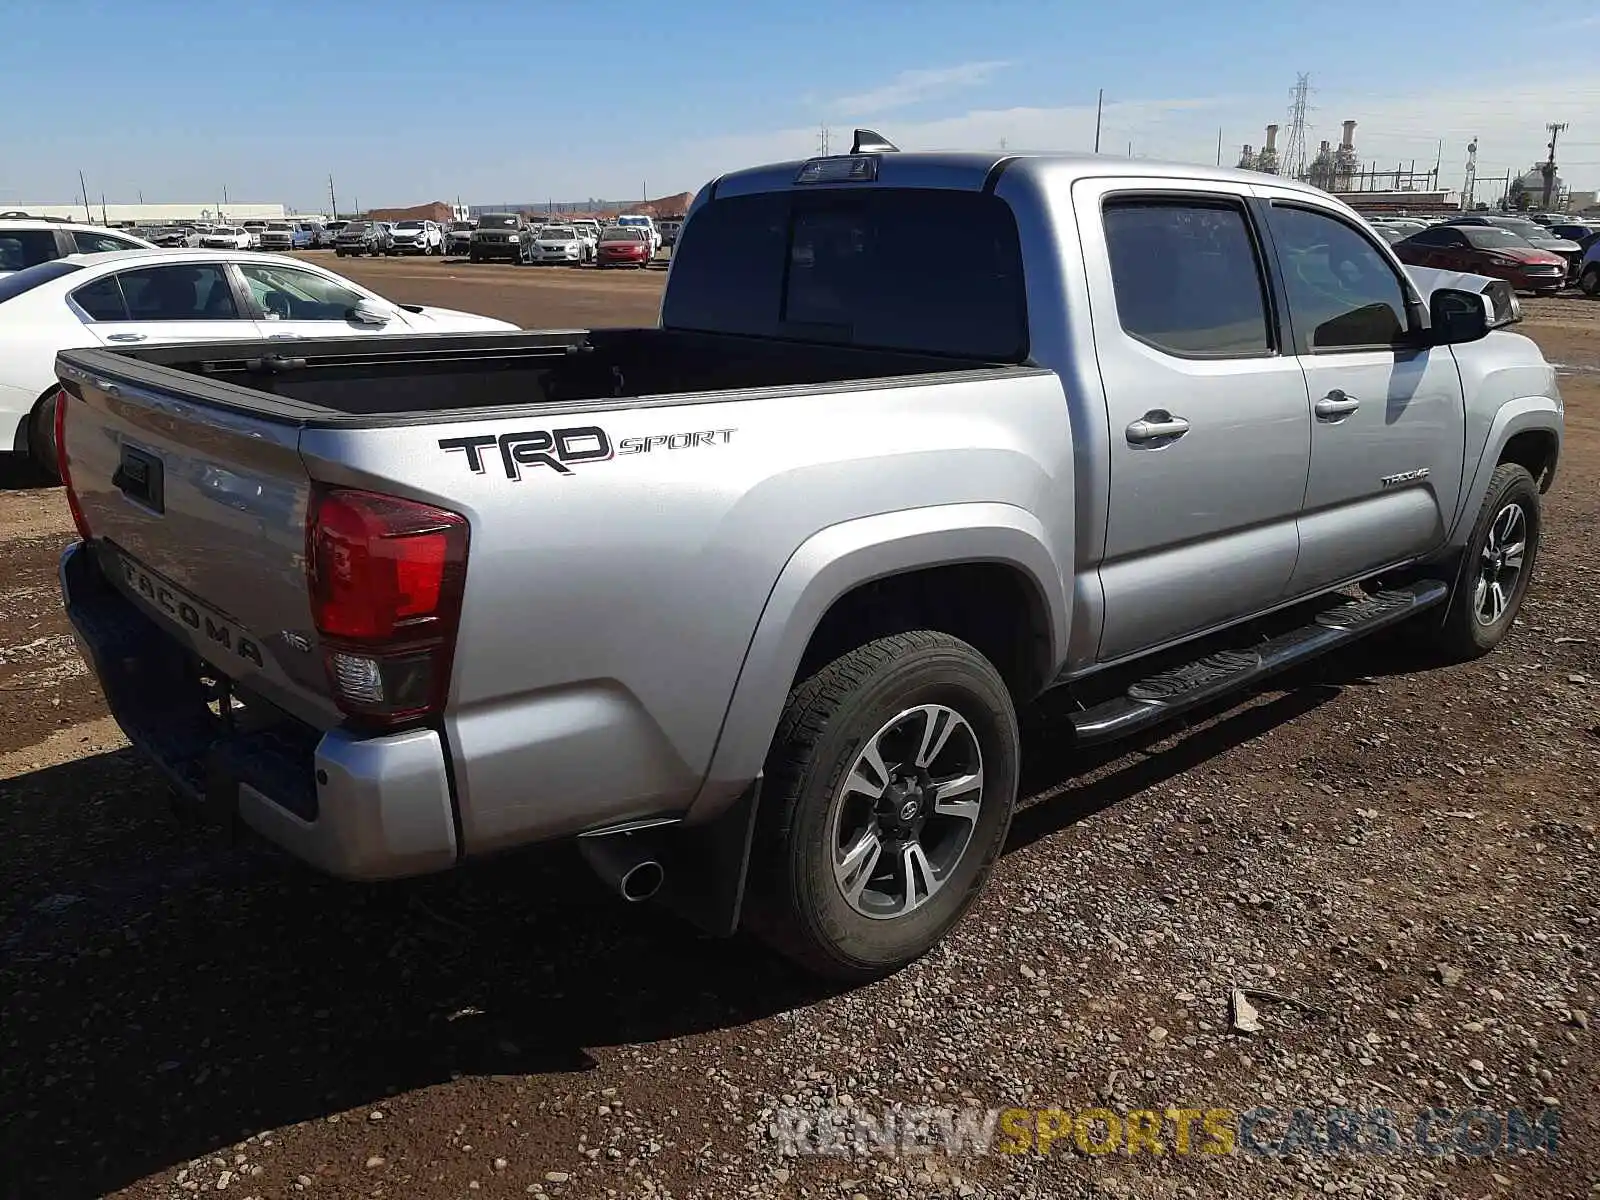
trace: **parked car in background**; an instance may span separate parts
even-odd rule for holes
[[[251,237],[251,248],[259,248],[261,235],[265,230],[268,223],[265,221],[251,220],[238,223],[240,227]]]
[[[533,233],[523,215],[516,213],[490,213],[479,216],[477,228],[472,233],[469,246],[469,258],[474,262],[502,259],[514,262],[527,262]]]
[[[649,231],[635,226],[614,225],[607,228],[602,232],[597,249],[597,265],[602,268],[627,266],[640,268],[647,267],[653,257],[653,250]]]
[[[589,258],[593,258],[593,248],[597,245],[601,230],[600,222],[591,218],[575,218],[570,223],[573,227],[586,242],[590,250]]]
[[[1406,264],[1489,276],[1505,280],[1518,290],[1534,292],[1553,292],[1561,290],[1567,282],[1568,272],[1566,260],[1560,255],[1534,247],[1517,234],[1494,225],[1458,224],[1450,223],[1424,230],[1394,245],[1395,254]]]
[[[1546,228],[1527,218],[1496,214],[1487,214],[1451,218],[1446,225],[1480,225],[1503,229],[1516,235],[1535,248],[1559,255],[1566,264],[1569,276],[1575,275],[1584,250],[1575,242],[1555,236]]]
[[[1578,286],[1584,295],[1593,298],[1600,298],[1600,237],[1591,242],[1580,264],[1577,280]]]
[[[404,254],[436,255],[443,252],[443,236],[437,223],[431,220],[406,219],[396,222],[392,227],[395,251]]]
[[[661,249],[662,243],[661,233],[657,228],[652,217],[646,214],[622,214],[617,217],[616,222],[617,226],[625,228],[634,228],[646,231],[652,256]]]
[[[531,261],[538,263],[555,263],[578,266],[584,259],[584,245],[576,230],[570,225],[551,224],[543,227],[533,239]]]
[[[37,264],[70,255],[152,247],[153,243],[142,238],[97,226],[31,218],[0,218],[0,277]]]
[[[366,220],[352,220],[345,223],[337,236],[336,249],[337,256],[386,255],[394,253],[392,234],[382,222]]]
[[[320,228],[320,235],[318,243],[319,248],[335,248],[338,235],[348,222],[344,220],[334,219],[322,224]]]
[[[464,255],[469,254],[473,230],[478,226],[475,220],[468,218],[452,220],[444,232],[444,245],[443,252],[448,255]]]
[[[1551,236],[1572,241],[1579,245],[1580,249],[1586,252],[1595,241],[1600,238],[1600,227],[1584,223],[1565,221],[1548,226]]]
[[[199,246],[201,234],[192,228],[177,226],[169,226],[159,229],[150,240],[154,245],[163,248],[190,248]]]
[[[96,254],[44,263],[0,280],[0,449],[30,453],[45,472],[54,474],[54,361],[58,350],[77,347],[273,338],[277,340],[374,334],[506,332],[517,328],[503,321],[447,309],[398,304],[309,261],[248,251],[163,250],[153,249]]]
[[[294,249],[296,228],[292,222],[267,222],[257,236],[256,248],[268,251],[282,252]]]
[[[1384,223],[1372,223],[1373,230],[1391,244],[1402,240],[1410,235],[1408,231],[1395,225]]]
[[[208,233],[202,235],[200,242],[201,248],[214,249],[251,249],[255,242],[249,232],[238,226],[217,225]]]
[[[659,230],[662,248],[668,248],[674,246],[682,229],[683,221],[676,219],[667,219],[659,223]]]

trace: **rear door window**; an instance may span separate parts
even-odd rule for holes
[[[1029,352],[1019,239],[1008,205],[996,197],[974,192],[912,189],[835,189],[823,192],[766,193],[711,201],[690,219],[681,232],[663,313],[664,326],[949,355],[991,361],[1021,361]]]
[[[222,267],[217,264],[178,265],[123,271],[119,276],[130,319],[134,321],[234,320],[239,316],[230,284]]]
[[[1228,200],[1206,201],[1129,199],[1108,203],[1103,216],[1118,317],[1123,330],[1138,341],[1179,357],[1218,358],[1261,356],[1272,352],[1263,270],[1242,206]]]
[[[0,271],[19,271],[60,257],[54,230],[0,229]]]

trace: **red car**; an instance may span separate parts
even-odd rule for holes
[[[1394,244],[1393,249],[1402,262],[1411,265],[1480,274],[1504,280],[1520,291],[1551,292],[1562,290],[1567,280],[1568,264],[1561,255],[1536,248],[1511,231],[1490,226],[1466,225],[1439,225],[1418,232]]]
[[[639,228],[613,226],[603,230],[598,243],[597,260],[599,267],[628,266],[640,268],[647,267],[652,257],[652,245],[647,231]]]

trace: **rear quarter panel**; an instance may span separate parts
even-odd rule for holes
[[[641,816],[684,811],[702,788],[738,678],[775,586],[797,549],[828,528],[875,515],[943,506],[999,504],[1033,515],[1047,564],[1058,547],[1069,565],[1073,541],[1072,454],[1060,382],[1043,373],[975,373],[953,382],[856,387],[838,392],[770,392],[551,419],[525,416],[379,429],[305,431],[301,449],[313,477],[410,495],[462,511],[472,524],[466,593],[447,724],[466,851],[475,853],[537,837],[554,837]],[[600,425],[615,451],[609,459],[575,463],[565,475],[543,466],[523,466],[512,479],[492,446],[474,472],[464,452],[441,450],[441,439]],[[757,702],[767,709],[787,691],[794,664],[762,667],[770,683]],[[760,767],[747,754],[726,784],[741,787]],[[1053,581],[1056,611],[1065,612],[1059,571]],[[842,591],[860,580],[847,573],[834,581]]]

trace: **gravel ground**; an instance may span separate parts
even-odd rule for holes
[[[0,1191],[9,1196],[244,1197],[974,1197],[1586,1197],[1600,1192],[1599,1081],[1589,1014],[1597,1009],[1596,781],[1600,773],[1600,305],[1563,300],[1531,303],[1527,329],[1565,369],[1569,439],[1533,590],[1509,643],[1479,664],[1424,671],[1397,638],[1357,648],[1110,759],[1066,761],[1059,728],[1042,721],[1027,739],[1026,807],[989,893],[944,946],[894,979],[842,994],[817,985],[747,943],[704,940],[666,917],[613,901],[564,847],[508,857],[449,876],[371,888],[331,883],[264,855],[216,844],[167,815],[164,789],[105,719],[92,683],[70,666],[48,580],[65,525],[57,493],[0,493],[0,996]],[[1047,1154],[887,1155],[868,1138],[840,1155],[788,1154],[796,1113],[847,1110],[865,1117],[966,1106],[1112,1110],[1269,1109],[1256,1141],[1281,1142],[1294,1109],[1393,1110],[1406,1137],[1419,1110],[1521,1110],[1561,1122],[1555,1153],[1320,1153],[1315,1142],[1287,1155],[1176,1153],[1169,1122],[1162,1154],[1087,1154],[1068,1134]],[[469,296],[433,291],[434,302],[471,307]]]

